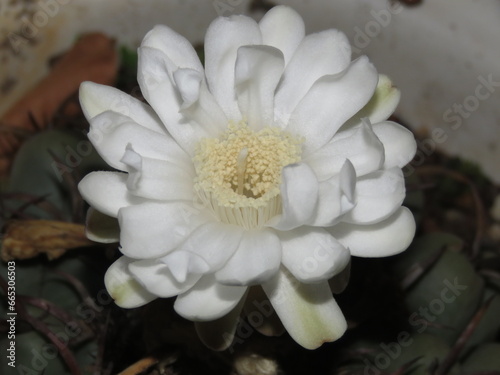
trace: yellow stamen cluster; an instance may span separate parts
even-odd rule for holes
[[[229,125],[227,130],[218,138],[210,138],[204,139],[199,143],[194,160],[197,176],[195,187],[203,203],[212,208],[215,214],[221,221],[239,225],[248,229],[258,227],[262,225],[273,216],[281,212],[281,200],[279,199],[282,168],[287,165],[299,162],[301,158],[301,148],[302,140],[277,127],[267,127],[257,131],[253,131],[244,123]]]

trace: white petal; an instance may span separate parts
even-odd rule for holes
[[[184,282],[178,282],[167,265],[156,259],[149,259],[145,260],[135,261],[128,265],[129,271],[140,284],[149,292],[159,297],[166,298],[175,296],[184,292],[191,288],[201,277],[201,275],[189,274]]]
[[[92,172],[85,176],[79,183],[78,188],[83,198],[93,207],[102,213],[109,216],[116,218],[120,208],[144,202],[144,199],[131,195],[128,191],[126,187],[127,174],[118,172],[107,172],[99,171],[97,172]]]
[[[415,137],[411,131],[394,122],[387,121],[379,123],[373,125],[373,130],[384,146],[385,152],[385,158],[384,169],[395,167],[401,168],[411,161],[416,153],[417,147]]]
[[[363,117],[368,117],[372,123],[376,123],[387,120],[395,111],[400,101],[401,93],[399,89],[395,87],[389,77],[385,75],[379,75],[379,80],[375,94],[362,113]]]
[[[326,75],[334,75],[343,71],[348,67],[351,60],[351,50],[349,42],[346,36],[341,32],[337,30],[327,30],[322,32],[308,35],[300,43],[285,70],[282,81],[276,93],[275,103],[276,111],[276,118],[279,123],[286,124],[291,114],[298,104],[310,89],[316,80]]]
[[[131,147],[128,147],[121,161],[128,167],[129,174],[127,182],[127,186],[131,194],[141,197],[146,198],[166,201],[177,200],[182,200],[193,201],[194,194],[193,189],[193,183],[195,176],[194,168],[187,168],[176,163],[144,157],[135,152]]]
[[[158,260],[167,265],[170,270],[172,274],[179,283],[184,283],[187,279],[190,274],[198,274],[200,275],[209,272],[209,266],[202,258],[195,254],[185,251],[177,250]]]
[[[109,267],[104,277],[105,286],[110,295],[114,300],[117,305],[123,308],[134,308],[144,305],[158,297],[152,294],[146,290],[136,281],[128,270],[128,266],[133,260],[126,257],[122,256]]]
[[[190,69],[178,69],[174,74],[174,80],[182,98],[181,113],[188,119],[200,125],[213,135],[217,135],[224,131],[228,122],[226,117],[213,96],[209,91],[203,73]]]
[[[296,11],[289,7],[285,6],[275,6],[265,14],[259,23],[262,35],[262,40],[264,45],[268,45],[277,48],[283,52],[284,58],[286,64],[290,60],[296,49],[304,37],[305,33],[305,28],[304,23],[301,17]]]
[[[90,240],[101,243],[115,243],[119,242],[119,225],[117,219],[113,217],[104,214],[98,211],[92,207],[90,207],[87,213],[86,219],[85,232],[86,235]]]
[[[373,131],[371,126],[368,122],[364,122],[359,126],[343,131],[339,131],[332,139],[331,141],[307,157],[304,161],[311,166],[318,177],[319,181],[324,181],[339,173],[346,159],[350,161],[354,167],[357,176],[362,176],[381,168],[384,162],[384,147]]]
[[[279,235],[283,248],[282,261],[284,266],[300,281],[306,283],[313,283],[321,281],[326,281],[340,272],[346,267],[350,259],[350,255],[349,251],[326,231],[320,228],[300,227],[292,231],[280,232]]]
[[[130,118],[114,112],[108,111],[101,114],[95,117],[90,120],[91,127],[88,136],[90,140],[103,159],[111,166],[117,169],[125,171],[126,167],[121,160],[128,144],[131,144],[134,150],[144,156],[179,163],[186,165],[191,164],[191,160],[187,155],[168,134],[160,134],[137,124]]]
[[[350,278],[351,268],[351,261],[349,261],[348,265],[338,274],[328,281],[329,285],[331,289],[334,294],[339,294],[344,291],[348,284]]]
[[[204,276],[188,291],[178,296],[175,302],[174,307],[177,313],[187,319],[194,321],[203,321],[214,320],[223,317],[236,307],[247,290],[247,287],[222,285],[216,281],[212,274]]]
[[[307,164],[301,163],[289,165],[283,168],[282,175],[281,193],[283,209],[282,214],[272,219],[268,225],[279,230],[290,230],[307,223],[314,213],[318,197],[318,193],[319,185],[316,176],[312,170]]]
[[[182,115],[179,113],[182,103],[181,93],[175,88],[173,74],[178,68],[163,52],[155,48],[144,46],[138,49],[138,82],[145,98],[154,109],[169,131],[184,120]],[[170,134],[177,140],[176,134]]]
[[[352,256],[367,257],[384,257],[397,254],[405,250],[411,242],[414,236],[416,227],[414,218],[410,210],[405,207],[401,207],[398,211],[384,221],[369,225],[358,225],[346,223],[341,223],[327,230],[346,247],[349,248]]]
[[[285,331],[284,327],[266,295],[260,286],[256,286],[249,288],[245,304],[243,309],[244,315],[243,315],[250,325],[263,335],[270,336],[281,336]]]
[[[297,280],[284,269],[272,280],[262,285],[280,319],[287,331],[296,342],[307,349],[316,349],[324,343],[334,341],[341,337],[347,328],[347,323],[340,309],[334,299],[326,281],[316,284],[304,284]]]
[[[210,132],[210,128],[202,126],[201,124],[191,123],[184,115],[181,110],[183,100],[179,91],[174,83],[173,72],[177,69],[164,53],[157,49],[146,47],[140,47],[138,58],[138,81],[142,91],[147,101],[151,105],[162,121],[170,134],[175,140],[188,154],[193,155],[198,138],[213,136]]]
[[[243,229],[237,226],[211,221],[210,221],[200,226],[187,238],[185,242],[180,245],[179,249],[190,252],[199,256],[209,265],[211,271],[215,271],[221,268],[233,254],[238,247],[243,234]]]
[[[91,82],[84,82],[80,85],[79,94],[80,103],[84,114],[89,121],[96,116],[104,112],[109,111],[121,114],[131,119],[136,123],[151,130],[161,133],[165,133],[165,128],[156,114],[151,107],[137,99],[113,87],[98,84]]]
[[[284,68],[284,61],[282,52],[273,47],[267,46],[245,46],[238,49],[235,72],[235,79],[236,91],[239,107],[244,118],[247,119],[248,125],[254,129],[260,129],[264,127],[273,125],[274,113],[274,93]]]
[[[346,71],[339,75],[333,76],[325,76],[316,81],[302,101],[298,104],[291,117],[287,130],[305,137],[304,154],[306,156],[328,143],[340,127],[366,104],[373,94],[378,80],[377,71],[364,55],[363,56],[353,62]]]
[[[207,31],[205,39],[205,68],[207,80],[209,88],[229,120],[237,122],[241,121],[241,114],[238,107],[235,92],[235,65],[238,48],[245,45],[253,45],[262,43],[262,37],[259,27],[255,21],[248,17],[240,15],[234,15],[230,17],[220,17],[212,22]]]
[[[355,207],[342,217],[342,221],[345,222],[359,224],[371,224],[383,220],[393,214],[401,205],[405,196],[405,184],[403,174],[401,168],[392,168],[388,170],[380,170],[369,174],[358,179],[356,183],[355,195],[354,199],[356,203]]]
[[[164,256],[173,250],[202,223],[207,220],[199,211],[188,204],[180,202],[161,203],[153,202],[149,202],[133,206],[130,206],[120,210],[118,216],[121,230],[120,239],[121,249],[122,253],[132,258],[139,259],[149,259]]]
[[[378,83],[374,95],[365,106],[347,122],[346,126],[351,126],[359,123],[361,118],[368,118],[371,123],[376,123],[387,120],[393,113],[399,103],[401,95],[400,90],[395,87],[389,78],[385,75],[380,74]]]
[[[201,83],[203,80],[203,73],[193,69],[178,69],[173,73],[173,77],[176,85],[180,93],[182,99],[182,103],[181,110],[189,107],[199,99]]]
[[[195,322],[195,329],[201,341],[209,348],[216,351],[221,351],[230,347],[234,338],[238,324],[241,320],[240,316],[245,300],[243,296],[237,306],[226,315],[218,319],[211,321],[201,321]]]
[[[351,162],[347,159],[344,164],[339,173],[326,181],[319,183],[319,195],[315,213],[307,225],[324,227],[333,225],[338,221],[340,216],[353,208],[354,204],[354,194],[356,183],[356,173]]]
[[[203,67],[195,50],[190,42],[182,36],[168,27],[163,25],[156,25],[152,30],[148,32],[141,43],[141,47],[151,47],[159,50],[178,68],[187,68],[197,70],[201,72],[203,71]]]
[[[227,262],[222,269],[216,273],[216,279],[221,283],[228,285],[250,285],[259,284],[266,281],[278,271],[281,260],[281,244],[279,239],[275,233],[267,228],[262,230],[246,231],[243,236],[239,246],[235,253]]]

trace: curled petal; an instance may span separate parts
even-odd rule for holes
[[[174,74],[174,80],[182,98],[182,103],[180,111],[186,118],[202,126],[208,132],[212,134],[218,134],[224,131],[227,124],[227,119],[213,96],[209,91],[203,73],[190,69],[178,69]]]
[[[290,230],[305,224],[310,220],[314,212],[318,198],[318,193],[319,185],[316,176],[310,167],[303,163],[289,165],[283,168],[282,175],[281,193],[283,208],[282,214],[272,219],[268,225],[279,230]]]
[[[155,48],[145,46],[138,48],[138,81],[142,92],[145,98],[153,108],[165,125],[173,137],[177,140],[177,135],[170,130],[177,130],[179,124],[183,122],[183,118],[179,111],[181,107],[182,101],[181,93],[176,88],[173,81],[173,73],[177,68],[163,52]],[[178,140],[185,140],[184,137]]]
[[[339,218],[354,207],[354,194],[356,182],[356,174],[352,165],[349,160],[346,160],[339,174],[319,184],[319,196],[314,215],[307,225],[325,227],[331,226],[338,222]]]
[[[119,242],[119,227],[117,219],[113,217],[104,214],[100,212],[92,207],[90,207],[87,213],[85,231],[87,238],[93,241],[103,243],[115,243]]]
[[[80,103],[85,116],[89,120],[104,112],[110,111],[120,114],[129,118],[134,122],[150,130],[160,133],[165,133],[165,128],[156,114],[151,107],[135,98],[113,87],[103,85],[91,82],[84,82],[80,85],[79,94]]]
[[[373,125],[373,131],[384,145],[385,157],[384,168],[388,169],[393,167],[397,167],[401,168],[411,161],[415,154],[417,149],[416,139],[411,131],[394,122],[387,121],[379,123]]]
[[[293,112],[287,127],[288,131],[305,136],[304,151],[305,157],[327,144],[342,125],[365,105],[372,96],[378,82],[378,75],[376,70],[366,57],[362,56],[356,60],[342,74],[325,76],[316,81],[309,91],[297,106]]]
[[[367,257],[384,257],[397,254],[405,250],[410,244],[414,236],[416,227],[414,218],[410,210],[405,207],[401,207],[391,216],[383,221],[374,224],[364,225],[358,225],[347,223],[340,223],[328,230],[336,239],[349,249],[352,256]]]
[[[235,79],[236,91],[239,107],[244,118],[246,118],[249,126],[256,130],[273,124],[274,110],[274,93],[284,68],[284,60],[282,52],[273,47],[267,46],[245,46],[238,49],[235,72]]]
[[[403,174],[401,168],[392,168],[388,170],[380,170],[359,178],[356,183],[355,195],[354,200],[356,203],[355,207],[346,214],[342,219],[343,222],[358,224],[371,224],[383,220],[393,214],[401,205],[405,196],[405,186]]]
[[[238,248],[234,254],[228,261],[223,268],[216,273],[216,279],[220,282],[226,285],[248,285],[259,284],[273,276],[278,271],[281,260],[281,243],[274,231],[267,229],[262,230],[248,231],[244,233]]]
[[[141,43],[141,47],[146,47],[158,49],[163,53],[176,68],[182,67],[192,69],[203,72],[203,67],[195,50],[192,45],[187,39],[168,27],[163,25],[156,25],[152,30],[148,32]]]
[[[277,48],[283,52],[285,63],[289,62],[297,47],[305,36],[305,25],[300,15],[290,7],[284,6],[275,6],[264,15],[259,24],[262,35],[263,44]]]
[[[347,323],[339,307],[333,298],[327,281],[315,284],[303,284],[286,271],[282,270],[275,278],[263,284],[263,288],[280,319],[287,331],[294,340],[305,348],[310,349],[316,349],[324,343],[334,341],[341,337],[347,328]]]
[[[128,167],[129,173],[127,181],[127,186],[131,194],[141,197],[146,198],[167,201],[180,200],[193,201],[193,187],[192,183],[195,173],[192,167],[188,169],[179,164],[157,159],[143,157],[137,153],[129,145],[121,161]]]
[[[306,283],[313,283],[327,280],[334,276],[343,270],[349,262],[350,258],[350,252],[326,231],[320,228],[300,227],[292,231],[284,232],[280,232],[279,236],[282,242],[283,250],[282,263],[299,281]]]
[[[159,297],[166,298],[175,296],[188,290],[201,278],[201,275],[193,274],[189,274],[187,278],[182,282],[180,282],[175,278],[171,269],[165,264],[160,262],[156,259],[147,259],[132,262],[128,265],[129,271],[140,284],[149,292]]]
[[[235,64],[237,56],[237,51],[241,46],[262,44],[262,37],[259,27],[255,21],[248,17],[240,15],[234,15],[230,17],[220,17],[213,21],[207,31],[205,39],[205,70],[209,88],[228,119],[237,122],[241,120],[241,114],[237,104],[235,90]]]
[[[196,274],[200,275],[209,272],[209,266],[202,258],[195,254],[185,251],[177,250],[160,259],[161,262],[167,265],[172,274],[179,283],[184,283],[187,279],[190,274]]]
[[[83,198],[93,207],[100,212],[108,216],[115,218],[118,216],[118,212],[121,208],[145,202],[142,198],[136,197],[130,194],[126,187],[127,174],[119,172],[105,172],[99,171],[97,172],[92,172],[85,176],[79,183],[78,188]]]
[[[133,308],[142,306],[158,297],[145,289],[136,281],[128,270],[128,266],[133,260],[124,256],[122,256],[109,267],[104,278],[104,282],[107,290],[117,305],[123,308]]]
[[[192,123],[184,114],[181,110],[183,101],[182,96],[175,84],[173,74],[178,68],[169,59],[166,55],[159,50],[154,48],[144,46],[139,48],[138,61],[138,80],[141,90],[149,104],[151,105],[164,124],[169,133],[182,148],[186,152],[192,156],[194,153],[195,147],[199,139],[205,137],[210,137],[214,135],[211,128],[202,124]]]
[[[355,170],[357,176],[361,176],[379,169],[384,165],[384,149],[383,145],[373,131],[370,123],[366,120],[358,126],[345,130],[340,131],[333,137],[331,141],[310,155],[304,161],[311,166],[318,177],[319,181],[324,181],[339,173],[347,158],[351,162]]]
[[[368,118],[371,123],[378,123],[387,120],[393,113],[399,103],[401,95],[400,90],[396,88],[387,76],[381,74],[374,94],[368,103],[355,115],[346,123],[346,128],[359,123],[361,118]]]
[[[190,158],[168,134],[160,134],[137,124],[130,118],[114,112],[108,111],[100,114],[90,120],[91,127],[88,135],[89,139],[103,159],[111,166],[119,170],[126,171],[127,167],[121,160],[126,149],[127,145],[131,145],[135,151],[144,156],[162,160],[170,161],[187,166],[190,162]]]
[[[181,110],[189,107],[199,99],[200,93],[201,82],[203,81],[203,73],[199,71],[192,69],[180,68],[174,72],[173,77],[178,89],[182,99]]]
[[[244,295],[247,289],[247,286],[229,286],[223,285],[217,282],[213,274],[203,276],[191,289],[179,295],[175,301],[174,308],[178,314],[189,320],[196,321],[205,321],[218,319],[226,315],[234,309]]]

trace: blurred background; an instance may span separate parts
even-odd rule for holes
[[[500,158],[500,2],[496,0],[25,0],[0,0],[0,247],[0,374],[121,374],[125,375],[196,374],[323,374],[500,375],[500,169],[498,165]],[[226,353],[213,353],[200,344],[191,323],[174,314],[171,299],[155,301],[142,309],[126,310],[116,308],[103,286],[103,273],[118,255],[117,244],[97,245],[85,237],[86,206],[77,190],[78,181],[89,171],[108,168],[85,138],[88,126],[79,109],[77,89],[84,79],[115,86],[141,99],[136,80],[137,48],[145,34],[156,24],[166,24],[190,40],[203,59],[203,39],[207,27],[215,17],[243,13],[258,19],[274,4],[287,4],[303,16],[308,33],[336,27],[346,33],[352,45],[354,57],[367,54],[380,73],[387,74],[401,91],[402,99],[393,119],[412,129],[418,140],[418,151],[413,161],[404,170],[407,180],[407,198],[404,204],[412,209],[418,226],[416,240],[405,253],[386,259],[353,259],[351,281],[338,300],[350,326],[344,338],[312,353],[296,346],[288,337],[266,338],[244,323],[238,330],[235,345]],[[18,369],[7,366],[9,349],[7,313],[7,274],[15,267],[17,300],[16,351]],[[116,229],[116,220],[101,221],[103,231]]]
[[[488,176],[500,182],[498,135],[500,128],[500,44],[500,3],[495,0],[472,1],[468,0],[399,1],[395,0],[296,0],[276,1],[224,0],[107,0],[42,0],[37,2],[26,0],[1,0],[0,5],[0,116],[48,73],[50,59],[71,47],[77,37],[87,32],[100,31],[116,40],[116,45],[136,48],[147,31],[159,23],[167,24],[196,44],[202,44],[205,29],[216,16],[243,13],[259,18],[267,7],[273,4],[287,4],[296,9],[304,18],[308,33],[328,28],[338,28],[347,34],[352,44],[355,55],[367,54],[381,72],[389,75],[402,92],[402,99],[396,115],[415,130],[422,132],[426,141],[421,146],[421,153],[428,154],[438,147],[452,154],[462,156],[481,165]]]

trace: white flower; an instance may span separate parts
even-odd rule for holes
[[[333,278],[343,285],[351,255],[365,257],[389,256],[403,251],[413,238],[415,226],[411,212],[401,205],[406,192],[401,168],[412,158],[417,148],[412,133],[397,124],[386,121],[399,102],[399,93],[386,77],[380,76],[365,56],[351,62],[350,44],[342,33],[333,29],[305,36],[303,21],[295,11],[282,5],[271,9],[259,23],[243,15],[216,19],[206,31],[204,68],[189,42],[166,26],[158,26],[146,35],[139,50],[138,82],[149,106],[113,88],[85,82],[80,91],[81,105],[91,125],[89,138],[107,163],[121,172],[93,172],[78,185],[83,196],[95,210],[89,211],[89,237],[105,242],[118,241],[118,236],[91,225],[98,213],[118,218],[120,250],[124,255],[110,267],[105,278],[106,286],[119,306],[138,307],[158,297],[176,297],[174,308],[182,316],[197,322],[198,333],[208,342],[205,321],[217,320],[217,325],[231,337],[250,286],[260,285],[287,331],[300,345],[311,349],[339,338],[347,328],[345,320],[333,297],[328,281]],[[230,342],[227,337],[214,347],[225,348]]]

